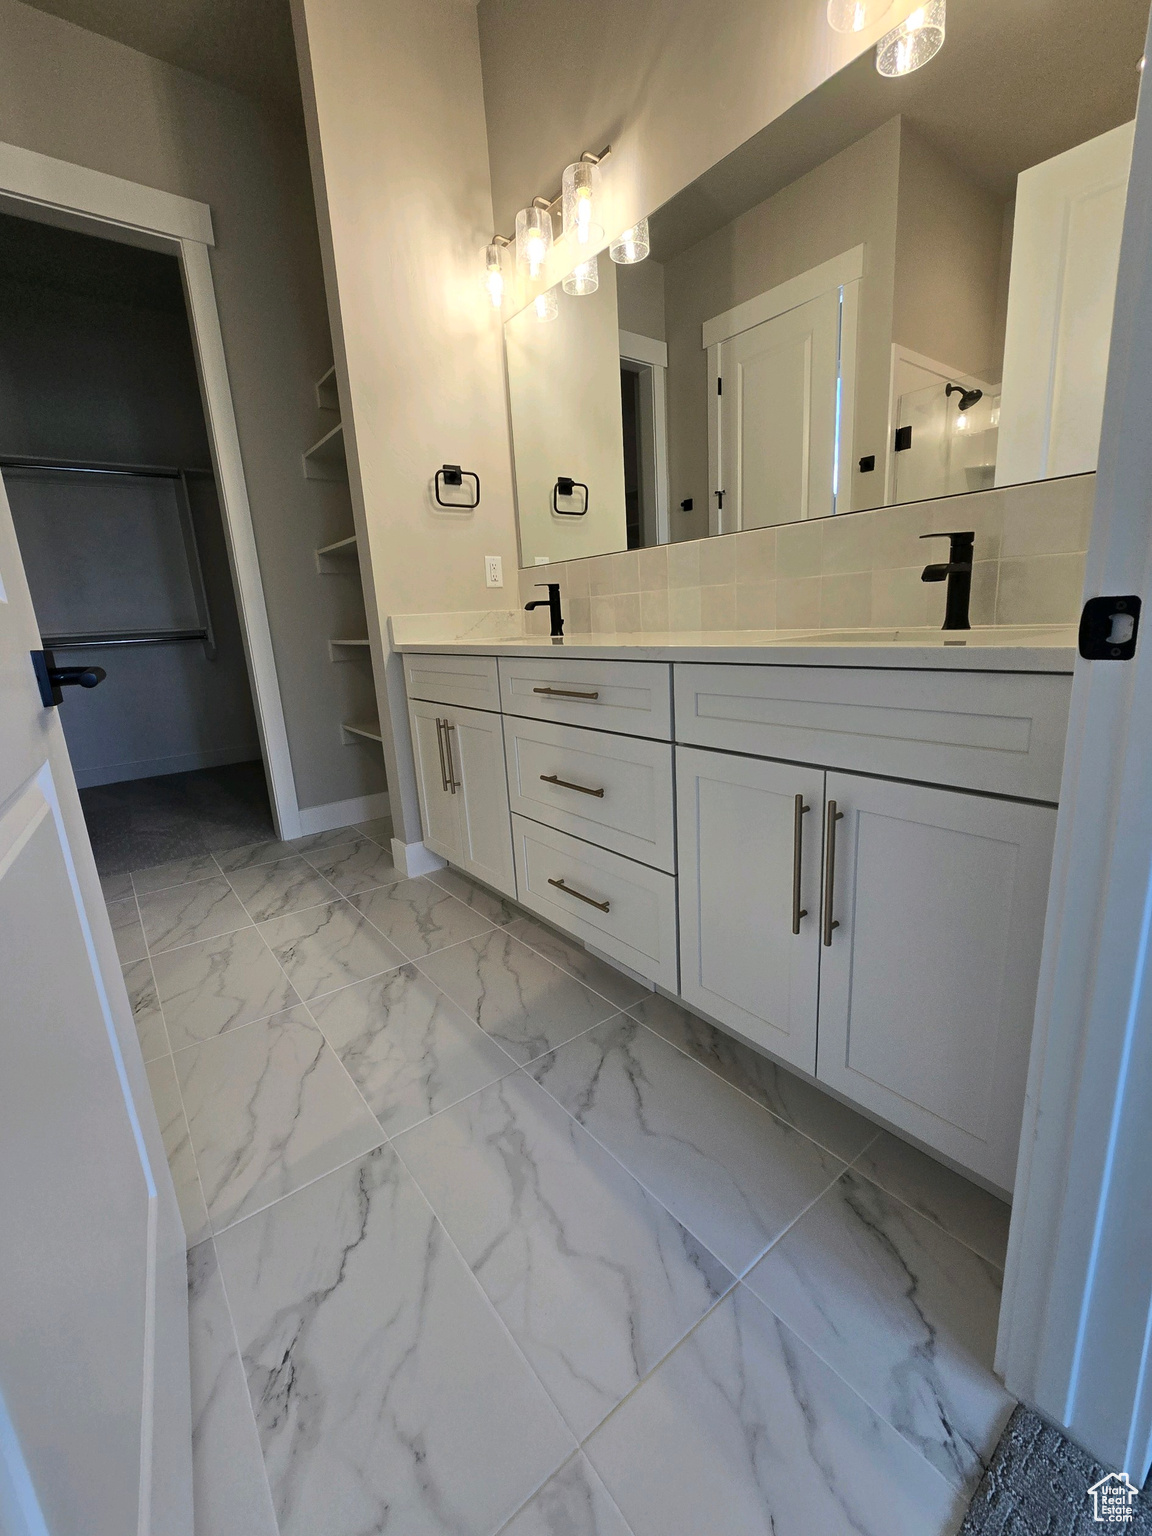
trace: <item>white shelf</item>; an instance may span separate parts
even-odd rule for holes
[[[342,423],[338,423],[302,454],[304,476],[309,479],[334,482],[347,480],[347,464]]]
[[[366,722],[343,722],[341,728],[347,736],[369,740],[382,744],[379,722],[373,721]]]
[[[330,661],[334,663],[345,663],[351,660],[356,651],[367,651],[371,645],[368,637],[340,637],[329,639],[329,649]]]
[[[317,404],[320,409],[328,411],[339,411],[339,406],[334,363],[316,383],[315,388]]]
[[[316,549],[317,556],[329,556],[344,553],[358,553],[357,544],[357,537],[355,534]]]

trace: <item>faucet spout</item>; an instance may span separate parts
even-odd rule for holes
[[[525,611],[531,611],[539,607],[548,606],[550,618],[550,634],[552,638],[562,637],[564,625],[561,603],[560,583],[556,582],[550,583],[537,583],[537,587],[546,587],[548,594],[547,599],[532,600],[525,605]]]
[[[972,573],[974,561],[974,534],[971,530],[957,532],[923,534],[921,538],[947,537],[950,541],[949,559],[947,563],[930,564],[924,568],[921,579],[925,582],[947,582],[943,630],[966,630],[971,628],[969,615]]]

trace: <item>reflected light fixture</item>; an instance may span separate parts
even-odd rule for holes
[[[594,255],[575,266],[562,280],[562,287],[567,294],[574,296],[587,296],[597,291],[599,285],[598,258]]]
[[[928,0],[878,42],[876,49],[876,68],[883,77],[896,78],[912,73],[931,60],[941,48],[945,39],[945,22],[946,0]]]
[[[555,288],[551,288],[539,294],[533,302],[533,307],[537,320],[544,322],[555,320],[558,315],[558,300]]]
[[[610,257],[616,264],[634,264],[646,258],[650,251],[649,222],[646,216],[610,242]]]
[[[599,178],[598,157],[584,155],[580,161],[570,165],[564,171],[562,181],[562,232],[581,247],[602,240],[603,230],[594,220],[594,194]]]
[[[536,199],[531,207],[520,210],[516,218],[516,246],[518,263],[532,279],[537,278],[553,244],[553,223],[547,199]]]
[[[498,237],[485,247],[484,260],[485,267],[484,278],[484,286],[493,307],[499,309],[502,305],[504,290],[504,279],[502,265],[503,248],[508,242]]]
[[[837,32],[846,33],[859,32],[876,23],[889,11],[894,0],[828,0],[827,13],[828,24]]]

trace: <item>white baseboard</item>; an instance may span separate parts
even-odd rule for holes
[[[394,838],[391,844],[394,865],[409,878],[431,873],[446,866],[446,861],[429,850],[422,841],[406,844]]]
[[[82,789],[107,784],[259,760],[261,755],[258,743],[252,743],[244,746],[227,748],[84,768],[74,766],[73,771],[77,786]]]
[[[390,815],[390,797],[387,791],[300,809],[301,835],[320,833]]]

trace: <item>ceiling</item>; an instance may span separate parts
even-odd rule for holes
[[[288,0],[27,0],[33,7],[136,49],[145,54],[218,83],[269,107],[297,115],[300,111],[299,83]]]
[[[877,73],[871,49],[721,161],[663,207],[652,219],[652,254],[665,261],[774,194],[899,113],[937,149],[1000,199],[1011,198],[1019,172],[1134,117],[1149,0],[949,0],[947,38],[939,54],[927,66],[900,80],[884,79]]]

